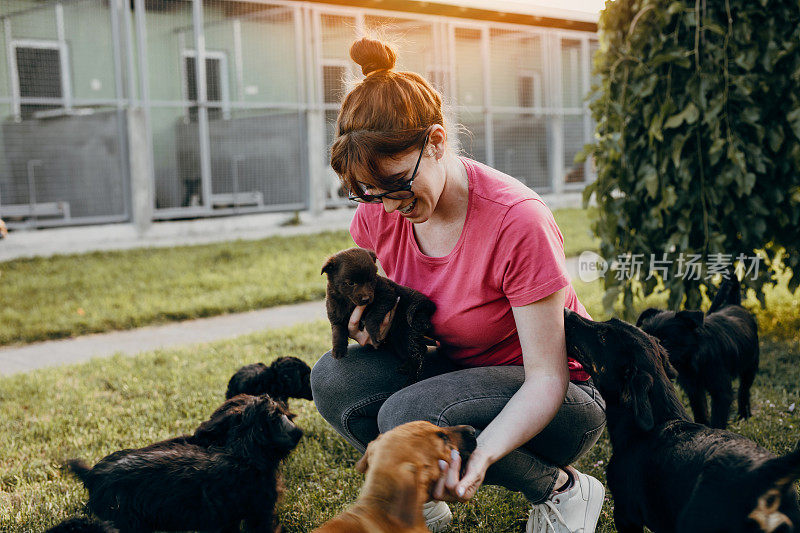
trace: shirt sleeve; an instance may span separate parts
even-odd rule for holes
[[[546,297],[567,286],[570,282],[565,263],[563,237],[548,207],[538,199],[527,199],[516,204],[509,209],[501,226],[496,247],[496,255],[500,272],[502,289],[512,307],[518,307],[532,303]]]
[[[357,246],[366,249],[375,250],[368,224],[367,225],[366,204],[359,204],[350,225],[350,234]]]

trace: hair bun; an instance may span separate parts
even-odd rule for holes
[[[365,37],[353,43],[350,49],[350,55],[354,62],[360,65],[363,73],[366,76],[378,70],[388,70],[394,67],[396,60],[396,54],[390,46],[380,41],[369,39]]]

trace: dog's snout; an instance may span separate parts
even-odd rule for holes
[[[459,441],[457,445],[459,452],[462,456],[466,456],[475,450],[477,443],[476,436],[477,432],[472,426],[466,425],[461,425],[454,428],[460,437]]]

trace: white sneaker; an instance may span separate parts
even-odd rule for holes
[[[446,502],[442,501],[429,501],[423,505],[423,513],[428,529],[434,533],[443,532],[447,530],[448,526],[452,520],[452,513]]]
[[[544,503],[532,506],[526,528],[526,533],[594,533],[600,514],[604,500],[605,490],[601,482],[591,476],[579,472],[573,468],[568,467],[572,476],[572,486],[565,492],[554,494]]]

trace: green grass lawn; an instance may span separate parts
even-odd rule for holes
[[[0,532],[38,532],[62,519],[80,512],[87,495],[80,483],[59,469],[63,459],[78,456],[92,462],[120,448],[137,447],[192,430],[222,402],[228,378],[240,365],[292,354],[311,364],[329,347],[329,327],[324,321],[284,330],[261,333],[230,340],[177,349],[158,351],[131,358],[115,357],[58,369],[45,369],[0,380]],[[358,455],[322,420],[311,402],[296,400],[291,405],[298,414],[296,421],[305,431],[305,438],[283,466],[286,490],[278,512],[286,533],[308,532],[355,500],[363,478],[352,467]],[[800,343],[795,332],[784,337],[785,328],[770,327],[771,320],[796,325],[797,312],[787,317],[776,312],[775,317],[759,318],[766,331],[761,342],[762,364],[753,389],[753,418],[730,427],[778,453],[788,452],[800,436],[800,404]],[[454,505],[454,532],[523,532],[528,506],[520,495],[495,487],[484,487],[471,503]],[[606,435],[577,465],[579,469],[603,480],[610,450]],[[599,283],[576,285],[579,296],[596,318],[601,317]],[[613,502],[610,498],[604,507],[599,532],[614,531],[612,520]]]
[[[319,234],[195,246],[103,252],[47,258],[23,259],[0,263],[0,345],[38,341],[120,329],[128,329],[151,324],[253,310],[278,305],[324,298],[325,280],[319,273],[326,256],[354,245],[346,230]],[[597,246],[589,236],[587,211],[580,209],[565,209],[554,212],[563,233],[568,257]]]
[[[326,284],[320,272],[325,257],[339,250],[354,245],[347,231],[320,234],[270,238],[256,241],[237,241],[210,245],[100,252],[78,255],[16,260],[0,264],[0,277],[3,289],[0,293],[0,344],[36,341],[118,329],[128,329],[151,324],[251,310],[323,298]]]

